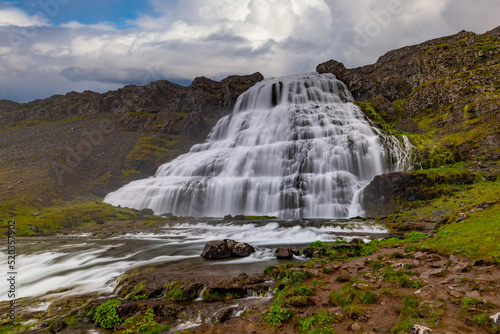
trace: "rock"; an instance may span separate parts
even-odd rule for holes
[[[231,257],[231,253],[229,248],[226,242],[222,240],[214,240],[216,241],[211,241],[207,242],[202,252],[201,256],[207,259],[214,260],[222,259]]]
[[[420,278],[428,280],[429,278],[434,277],[442,277],[446,275],[446,269],[442,268],[438,268],[440,269],[436,269],[422,273],[420,276]]]
[[[425,256],[425,254],[421,252],[416,252],[414,255],[414,259],[419,260],[423,259]]]
[[[466,294],[467,297],[478,299],[482,297],[481,296],[479,292],[475,290],[471,291],[467,291]]]
[[[41,214],[37,212],[30,215],[34,216],[33,217],[39,216]]]
[[[121,304],[117,305],[117,313],[120,317],[124,318],[133,315],[137,309],[137,304],[135,303],[123,303],[125,304]]]
[[[425,300],[419,303],[417,311],[419,316],[424,318],[428,318],[435,314],[437,309],[438,310],[443,307],[443,303],[437,301],[433,301]]]
[[[360,327],[359,323],[356,322],[350,326],[352,331],[357,331],[361,330],[361,325]]]
[[[64,322],[60,320],[57,320],[49,326],[48,330],[52,333],[57,333],[63,331],[68,325]]]
[[[100,225],[105,223],[105,221],[101,219],[97,219],[96,222],[96,224],[100,224]]]
[[[467,219],[467,215],[466,214],[461,212],[461,213],[458,214],[458,218],[457,218],[456,222],[459,222],[464,220]]]
[[[293,256],[293,252],[291,248],[283,247],[279,247],[275,252],[277,258],[292,258]]]
[[[38,227],[34,225],[29,225],[28,228],[36,233],[38,233],[40,231]]]
[[[470,271],[470,266],[464,263],[460,262],[451,264],[448,269],[453,273],[457,274]]]
[[[227,239],[222,240],[227,243],[231,256],[241,257],[245,257],[255,252],[255,248],[250,245],[246,243],[237,242],[233,240]]]
[[[236,215],[235,217],[234,215],[234,220],[245,220],[245,216],[243,215]]]
[[[314,249],[312,247],[308,247],[303,250],[304,257],[305,256],[311,258],[313,257]]]
[[[228,214],[230,215],[225,215],[223,219],[226,221],[232,220],[233,219],[232,215]]]
[[[141,210],[141,213],[145,215],[154,215],[154,210],[153,210],[149,208],[145,208]]]
[[[490,322],[491,326],[498,326],[496,327],[500,326],[500,312],[494,315],[490,316]]]
[[[415,324],[413,324],[409,332],[409,334],[433,334],[434,332],[433,330],[427,327]]]

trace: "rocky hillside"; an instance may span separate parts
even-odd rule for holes
[[[481,35],[477,35],[471,32],[462,31],[454,35],[437,39],[391,51],[379,58],[375,64],[347,70],[343,64],[333,60],[318,65],[317,71],[333,73],[347,85],[355,98],[375,122],[382,127],[397,134],[409,134],[411,140],[424,151],[425,167],[433,167],[448,162],[476,159],[499,161],[500,148],[500,27]],[[435,143],[428,143],[429,139]]]
[[[19,204],[30,206],[49,206],[56,199],[70,199],[75,197],[95,195],[102,196],[130,180],[151,175],[159,165],[187,151],[194,143],[202,141],[219,118],[231,111],[237,97],[255,83],[263,79],[259,72],[248,76],[231,76],[219,82],[202,77],[196,78],[190,86],[184,87],[165,81],[158,81],[145,86],[129,86],[102,94],[89,91],[81,93],[73,92],[23,104],[0,100],[0,200],[3,204],[2,209],[11,210]]]

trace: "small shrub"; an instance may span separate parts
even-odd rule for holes
[[[322,272],[326,274],[330,274],[332,271],[330,268],[324,267],[323,266]]]
[[[380,262],[375,262],[377,261],[371,263],[371,265],[372,271],[376,271],[384,267],[384,264]]]
[[[321,241],[317,240],[318,241],[311,242],[309,245],[309,247],[316,248],[324,247],[328,246],[328,243],[326,242]]]
[[[292,296],[293,295],[310,296],[314,294],[310,287],[304,286],[299,286],[301,287],[294,288],[291,292]]]
[[[365,304],[374,304],[378,299],[378,295],[375,294],[369,291],[365,291],[360,297],[360,301]]]
[[[352,301],[349,296],[341,292],[336,291],[332,291],[329,295],[329,300],[332,305],[337,306],[344,306],[352,302]]]
[[[127,318],[124,323],[123,323],[126,329],[121,334],[132,334],[136,333],[151,334],[157,334],[161,332],[167,331],[170,329],[168,325],[159,325],[154,319],[155,314],[152,309],[148,308],[143,316]]]
[[[322,310],[310,317],[300,318],[298,324],[300,333],[315,334],[335,334],[336,332],[331,328],[330,324],[339,322],[343,319],[336,315],[330,315],[327,310]]]
[[[121,318],[117,315],[117,305],[121,305],[121,301],[117,300],[110,300],[97,307],[94,317],[94,321],[98,326],[102,328],[109,329],[121,324],[122,322]]]
[[[280,324],[284,323],[292,317],[292,312],[287,310],[283,309],[279,303],[273,303],[268,313],[265,317],[266,321],[272,326],[275,327],[279,325]]]

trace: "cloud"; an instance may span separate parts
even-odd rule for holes
[[[20,27],[39,26],[43,26],[47,25],[47,21],[40,15],[36,15],[30,16],[18,9],[14,8],[0,8],[0,26],[16,26]]]
[[[332,58],[344,62],[348,68],[375,62],[378,57],[392,49],[421,42],[465,29],[481,32],[494,28],[498,24],[491,8],[498,8],[500,0],[487,0],[471,3],[464,0],[422,0],[414,1],[392,0],[217,0],[179,0],[175,1],[149,0],[153,10],[127,22],[127,29],[116,28],[115,23],[104,22],[88,25],[74,20],[53,26],[39,17],[28,15],[18,9],[6,8],[0,10],[0,99],[4,98],[25,101],[71,90],[105,90],[125,84],[144,84],[161,79],[189,79],[203,75],[217,80],[231,74],[245,74],[259,71],[266,76],[277,76],[314,71],[317,64]]]

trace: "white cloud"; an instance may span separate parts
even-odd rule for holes
[[[87,25],[74,21],[56,27],[35,22],[37,19],[15,9],[8,25],[5,17],[6,9],[0,11],[0,99],[16,97],[23,81],[26,95],[22,100],[47,96],[49,91],[63,93],[69,90],[106,89],[128,83],[145,84],[153,80],[173,78],[192,78],[202,75],[219,79],[231,74],[245,74],[260,70],[266,77],[313,71],[318,63],[333,58],[344,62],[348,68],[375,62],[378,57],[392,49],[421,42],[433,38],[455,33],[463,28],[480,32],[494,28],[498,23],[492,8],[498,8],[500,0],[486,0],[472,3],[464,0],[213,0],[180,0],[174,5],[167,1],[149,0],[156,8],[157,18],[146,15],[128,23],[133,27],[118,29],[106,22],[95,25]],[[40,84],[49,79],[50,85]]]
[[[48,25],[46,21],[43,17],[35,15],[34,16],[30,16],[26,14],[20,10],[13,8],[5,8],[0,10],[0,26],[16,26],[20,27],[39,26],[43,26]]]

